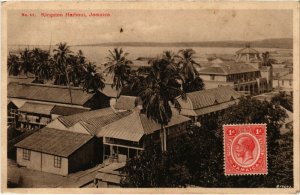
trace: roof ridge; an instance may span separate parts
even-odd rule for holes
[[[83,88],[82,87],[66,86],[61,85],[47,84],[31,83],[23,83],[12,81],[14,82],[9,82],[8,84],[24,85],[31,86],[45,87],[52,88],[56,88],[67,89],[71,88],[73,90],[82,90],[84,92]]]

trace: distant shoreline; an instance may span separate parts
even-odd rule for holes
[[[71,47],[77,46],[75,47],[85,46],[89,46],[94,47],[92,46],[103,47],[213,47],[236,48],[240,48],[244,47],[246,43],[249,43],[251,47],[258,48],[268,48],[289,49],[293,49],[293,39],[291,38],[279,38],[277,39],[267,39],[255,41],[217,41],[195,42],[108,42],[104,43],[86,44],[78,44],[70,45]],[[48,46],[46,45],[35,45],[15,44],[7,45],[9,46]]]

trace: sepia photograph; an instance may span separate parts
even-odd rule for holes
[[[162,189],[182,188],[202,192],[206,189],[253,189],[248,193],[258,193],[254,189],[299,190],[299,147],[299,111],[299,55],[299,28],[299,12],[297,3],[281,9],[268,4],[238,8],[184,7],[162,3],[162,7],[130,6],[126,8],[119,2],[120,7],[112,6],[119,3],[88,4],[84,7],[67,2],[63,4],[46,2],[39,4],[23,3],[6,5],[2,39],[5,52],[2,56],[2,138],[3,158],[6,163],[2,165],[2,176],[6,177],[5,184],[6,191],[19,189],[64,188],[88,188],[96,193],[103,193],[105,189],[127,188],[132,190],[144,188],[157,189],[157,194]]]

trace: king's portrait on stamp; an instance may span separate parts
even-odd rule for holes
[[[299,2],[272,2],[170,1],[166,2],[144,1],[121,2],[117,1],[23,2],[14,1],[2,3],[2,24],[1,102],[2,138],[1,181],[3,192],[12,193],[122,193],[154,194],[159,193],[182,194],[197,193],[295,193],[299,188],[299,52]]]

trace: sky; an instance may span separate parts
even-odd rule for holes
[[[41,17],[40,13],[61,13],[72,12],[72,10],[61,11],[41,10],[38,11],[34,10],[35,17],[21,17],[21,11],[9,11],[8,16],[8,44],[43,45],[55,44],[59,42],[66,42],[71,45],[101,43],[110,42],[184,42],[237,40],[246,41],[259,40],[271,38],[293,38],[293,30],[292,11],[284,10],[201,10],[93,10],[93,12],[102,13],[108,13],[112,16],[106,17],[59,17],[55,18],[45,17]],[[86,13],[87,16],[91,11],[77,11],[77,13]],[[120,28],[124,30],[120,34]]]

